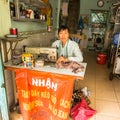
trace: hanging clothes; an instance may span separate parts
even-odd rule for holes
[[[63,2],[62,5],[62,16],[68,16],[68,2]]]
[[[82,29],[80,30],[84,29],[84,22],[82,16],[80,16],[80,19],[78,25],[78,29]]]

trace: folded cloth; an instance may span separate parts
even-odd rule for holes
[[[83,71],[84,67],[85,66],[83,66],[79,63],[78,63],[75,61],[68,61],[66,62],[62,62],[56,63],[56,67],[58,68],[62,68],[71,69],[73,71],[71,72],[77,73]]]

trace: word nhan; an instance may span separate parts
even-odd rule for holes
[[[52,82],[50,78],[46,78],[46,80],[42,79],[32,78],[32,85],[39,86],[47,87],[49,90],[50,88],[53,89],[55,92],[57,89],[58,84],[53,82]]]

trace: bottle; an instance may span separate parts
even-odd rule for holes
[[[24,67],[27,67],[26,57],[23,58]]]

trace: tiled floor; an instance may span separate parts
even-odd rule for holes
[[[97,64],[96,59],[96,53],[93,51],[89,51],[85,50],[84,53],[84,61],[87,62],[87,67],[85,77],[83,81],[81,81],[77,82],[76,88],[82,88],[86,86],[91,92],[91,94],[89,98],[91,102],[90,106],[98,112],[92,117],[88,120],[120,120],[120,80],[119,80],[116,78],[114,78],[111,82],[109,79],[109,74],[111,70],[107,68],[107,64],[103,65],[99,64]],[[21,116],[19,114],[15,113],[13,114],[12,112],[12,120],[22,120]],[[72,120],[71,117],[70,120]]]

